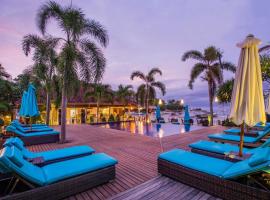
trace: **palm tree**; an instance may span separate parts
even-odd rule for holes
[[[132,91],[133,86],[131,85],[127,85],[125,86],[121,84],[118,86],[118,90],[116,91],[116,95],[119,101],[126,106],[131,100],[134,94],[133,89]]]
[[[38,27],[42,34],[45,35],[48,22],[52,18],[56,20],[59,27],[65,37],[60,38],[61,44],[57,69],[62,81],[61,118],[61,142],[65,142],[66,132],[66,111],[68,94],[68,90],[76,80],[80,79],[86,82],[90,82],[92,80],[96,82],[100,81],[104,72],[106,61],[101,49],[95,43],[92,39],[96,39],[102,47],[106,47],[108,43],[108,37],[107,32],[100,23],[94,20],[87,19],[81,9],[72,6],[64,7],[53,1],[50,1],[43,5],[38,12],[37,21]]]
[[[9,73],[7,73],[5,69],[0,62],[0,79],[9,78],[11,77]]]
[[[227,103],[231,102],[232,93],[233,89],[234,79],[230,79],[232,80],[228,80],[221,84],[218,89],[216,93],[217,94],[218,102],[221,103]]]
[[[197,78],[202,74],[201,78],[203,81],[207,81],[208,85],[209,103],[211,119],[210,125],[213,125],[213,100],[216,90],[217,86],[223,81],[223,70],[234,72],[236,71],[236,69],[234,65],[228,62],[221,62],[221,58],[222,54],[220,52],[216,47],[212,46],[205,48],[203,53],[199,51],[195,50],[185,52],[181,59],[184,61],[191,59],[198,61],[193,67],[190,76],[190,80],[188,86],[189,84],[190,89],[193,89],[193,84]]]
[[[144,83],[139,86],[138,89],[139,95],[140,97],[142,93],[144,96],[143,100],[144,99],[146,110],[146,122],[149,122],[149,101],[154,98],[156,97],[156,88],[160,90],[163,96],[164,96],[166,92],[166,88],[164,84],[162,82],[158,81],[155,80],[155,75],[157,74],[162,75],[162,71],[158,68],[153,68],[147,73],[149,74],[144,74],[143,72],[139,71],[134,71],[131,75],[131,80],[132,80],[136,77],[142,80]]]
[[[58,44],[59,40],[59,39],[54,38],[50,37],[45,37],[44,39],[36,35],[32,35],[31,34],[24,36],[23,40],[22,45],[23,50],[26,56],[28,56],[32,48],[34,49],[34,53],[33,60],[35,62],[33,66],[32,67],[32,71],[37,78],[41,81],[44,86],[46,93],[46,124],[49,125],[50,118],[51,102],[52,83],[52,79],[54,74],[57,62],[57,55],[55,49]]]
[[[97,124],[99,121],[99,117],[100,119],[99,113],[100,107],[100,103],[106,99],[107,100],[111,101],[111,100],[113,93],[113,92],[110,85],[106,84],[102,84],[98,83],[100,84],[95,84],[93,92],[87,92],[85,95],[85,97],[93,97],[95,99],[96,103],[97,110],[96,114],[97,118]]]

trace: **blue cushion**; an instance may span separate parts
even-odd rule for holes
[[[13,145],[12,141],[15,139],[12,137],[10,138],[8,138],[3,145],[4,147],[7,146],[12,147]]]
[[[57,131],[47,131],[35,132],[31,132],[25,133],[17,129],[15,129],[17,128],[11,125],[10,125],[8,126],[7,126],[6,130],[10,132],[12,132],[20,136],[25,137],[37,136],[48,135],[52,134],[54,135],[58,135],[61,134]]]
[[[11,148],[11,154],[8,155],[8,157],[13,163],[19,167],[22,167],[24,162],[23,159],[23,157],[20,150],[18,148],[12,147]]]
[[[215,134],[211,134],[207,136],[211,139],[221,139],[226,140],[239,142],[240,140],[240,136],[236,135],[231,135],[219,133]],[[261,137],[251,137],[245,136],[244,138],[244,142],[247,143],[254,143],[260,140]]]
[[[231,162],[220,159],[215,158],[202,155],[190,152],[179,149],[173,149],[173,150],[163,153],[159,155],[159,158],[188,168],[202,172],[212,175],[221,177],[224,172],[234,164]]]
[[[108,167],[117,164],[117,160],[103,153],[98,153],[100,154],[95,154],[74,159],[64,161],[47,165],[43,167],[42,168],[47,180],[46,184],[50,184],[64,179],[69,178],[80,175]]]
[[[17,148],[15,147],[4,147],[2,150],[0,157],[0,165],[5,167],[6,168],[22,177],[26,180],[35,184],[40,185],[45,185],[46,183],[46,178],[41,168],[36,166],[22,158],[18,158],[23,164],[21,167],[17,166],[14,162],[9,159],[12,153],[12,148]],[[17,154],[13,154],[16,156],[17,156]]]
[[[270,154],[270,148],[261,148],[259,149],[258,149],[256,153],[252,156],[250,158],[248,163],[250,166],[254,166],[259,165],[263,163],[268,161]]]
[[[225,133],[238,134],[240,133],[240,129],[235,128],[231,128],[231,129],[224,130]]]
[[[232,179],[236,178],[260,171],[262,171],[268,168],[269,168],[270,162],[270,157],[268,153],[268,157],[265,162],[263,162],[260,164],[259,164],[252,166],[250,164],[251,160],[256,159],[253,157],[256,157],[263,152],[259,151],[258,151],[252,155],[249,159],[238,162],[233,164],[229,169],[224,172],[223,177],[227,179]],[[262,149],[269,149],[269,147],[265,147],[267,148],[260,148]],[[266,150],[268,151],[270,150]]]
[[[92,148],[88,146],[74,146],[72,147],[68,147],[66,148],[49,151],[42,152],[32,153],[34,157],[43,157],[44,161],[49,161],[63,158],[72,156],[76,156],[84,154],[90,154],[95,152],[96,151]]]
[[[222,154],[224,154],[228,153],[232,151],[237,152],[239,151],[239,147],[236,145],[234,145],[226,143],[224,144],[211,141],[200,140],[200,141],[190,144],[189,147],[192,148],[206,151],[211,152]],[[243,152],[245,153],[249,153],[250,151],[251,150],[247,148],[243,148]]]

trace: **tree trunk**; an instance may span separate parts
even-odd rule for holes
[[[46,101],[46,125],[49,125],[50,120],[50,116],[51,104],[51,94],[48,90],[47,92]]]
[[[150,122],[149,121],[149,86],[147,86],[147,90],[146,93],[147,91],[146,98],[146,123]]]
[[[213,100],[212,87],[210,82],[208,82],[208,88],[209,96],[209,100],[210,114],[210,126],[213,126]]]
[[[62,94],[61,111],[61,131],[60,142],[63,143],[65,142],[66,138],[66,115],[67,99],[67,95],[65,83],[64,82],[62,90]]]
[[[99,99],[97,102],[97,114],[96,112],[97,116],[97,123],[99,123]]]

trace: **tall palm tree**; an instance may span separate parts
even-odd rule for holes
[[[193,84],[197,78],[201,75],[202,80],[207,82],[208,84],[209,105],[211,118],[210,125],[213,125],[213,101],[214,97],[217,87],[223,80],[223,75],[222,71],[225,70],[233,72],[237,71],[234,65],[228,62],[221,62],[221,54],[219,50],[215,47],[213,46],[209,46],[202,52],[195,50],[188,51],[183,54],[182,59],[184,61],[191,59],[198,61],[193,67],[191,71],[189,85],[190,89],[193,89]]]
[[[149,74],[144,74],[143,72],[139,71],[134,71],[131,75],[131,80],[135,79],[133,78],[138,78],[142,80],[144,83],[139,86],[138,89],[139,92],[144,94],[144,98],[146,110],[146,122],[149,122],[149,101],[156,96],[156,88],[160,90],[163,96],[164,96],[166,92],[166,88],[164,84],[162,82],[158,81],[155,80],[155,75],[157,74],[162,75],[162,71],[158,68],[153,68],[147,73]]]
[[[74,80],[80,79],[86,82],[90,82],[92,80],[96,82],[100,81],[104,73],[106,61],[101,50],[92,39],[95,39],[102,47],[106,47],[108,43],[108,37],[107,32],[100,23],[94,20],[87,19],[81,9],[72,6],[64,7],[53,1],[50,1],[43,5],[38,12],[37,21],[38,27],[42,34],[45,35],[47,26],[50,19],[55,19],[60,29],[63,33],[64,37],[60,38],[61,44],[57,69],[62,81],[61,124],[61,142],[65,142],[66,132],[66,112],[68,93],[68,89],[74,82]]]
[[[93,92],[87,92],[85,95],[85,97],[93,97],[95,99],[96,103],[97,110],[96,114],[97,118],[97,124],[99,121],[99,117],[100,119],[99,113],[100,107],[100,103],[106,99],[107,100],[111,101],[111,100],[113,93],[113,92],[110,85],[106,84],[102,84],[98,83],[99,84],[95,84]]]
[[[32,35],[30,34],[25,36],[24,36],[23,40],[22,45],[23,50],[26,56],[28,56],[32,48],[34,49],[34,53],[33,58],[34,64],[32,67],[32,71],[34,74],[40,81],[44,86],[46,93],[46,124],[49,125],[50,118],[51,102],[52,83],[52,79],[54,74],[57,62],[57,55],[55,49],[58,44],[59,40],[60,39],[49,37],[42,38],[36,35]]]

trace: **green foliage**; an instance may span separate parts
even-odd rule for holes
[[[117,122],[119,122],[121,119],[119,114],[117,114],[115,120]]]
[[[109,117],[108,121],[111,122],[115,122],[115,119],[113,114],[112,113]]]
[[[94,123],[94,116],[90,116],[90,123]]]
[[[229,118],[226,119],[222,121],[222,126],[233,127],[238,126],[232,122]]]
[[[107,122],[106,118],[104,117],[102,117],[101,120],[103,122]]]
[[[216,96],[217,94],[218,102],[221,103],[227,103],[231,102],[232,94],[233,89],[234,79],[230,79],[232,80],[228,80],[224,82],[224,83],[220,85],[217,91],[217,92]]]
[[[183,105],[181,105],[179,100],[175,101],[177,100],[172,99],[170,101],[169,99],[166,105],[165,104],[166,109],[170,110],[171,111],[176,111],[183,110]]]
[[[116,92],[116,96],[119,101],[120,102],[125,105],[127,105],[131,100],[132,102],[132,100],[134,96],[134,91],[131,89],[134,88],[130,85],[127,85],[125,86],[121,84],[118,86],[118,90]]]
[[[270,55],[268,54],[264,54],[260,56],[260,58],[261,68],[263,81],[266,81],[270,83]]]

